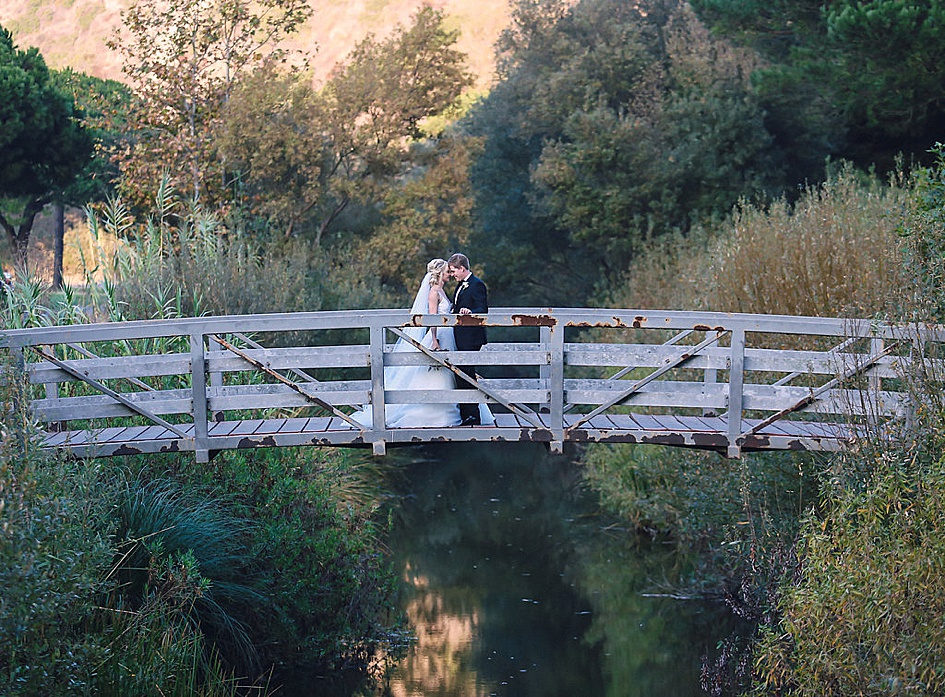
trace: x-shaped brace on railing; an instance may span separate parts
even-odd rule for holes
[[[534,412],[512,403],[504,399],[486,388],[478,381],[450,363],[447,359],[439,357],[436,352],[429,349],[397,327],[388,327],[391,331],[408,342],[424,354],[432,359],[441,366],[446,368],[481,392],[505,407],[537,428],[546,428],[539,419],[535,418]]]
[[[265,347],[252,339],[239,332],[234,332],[232,336],[235,336],[252,348],[257,349],[265,349]],[[306,381],[312,383],[317,383],[320,381],[305,372],[295,368],[291,368],[287,370],[302,378]]]
[[[621,392],[615,397],[609,399],[568,427],[565,432],[570,432],[615,405],[624,401],[634,394],[638,392],[646,385],[672,370],[686,363],[695,357],[704,349],[713,344],[718,342],[723,335],[729,333],[730,329],[717,332],[714,336],[708,337],[697,345],[691,348],[687,347],[681,354],[674,359],[670,360],[666,364],[635,383],[628,389]]]
[[[677,334],[662,344],[662,346],[670,346],[675,344],[692,334],[696,330],[688,329]],[[625,375],[637,369],[640,366],[626,366],[613,375],[607,378],[608,382],[619,380]],[[563,410],[566,414],[577,405],[569,403],[563,406]]]
[[[129,409],[159,425],[166,428],[185,440],[194,440],[193,436],[188,435],[184,431],[123,396],[119,393],[107,387],[103,384],[85,375],[54,356],[35,346],[29,347],[47,361],[55,365],[71,376],[93,387],[108,396],[114,399]]]
[[[248,355],[225,340],[215,335],[209,335],[211,339],[215,341],[227,350],[233,353],[251,365],[295,391],[309,401],[331,412],[359,430],[364,430],[365,427],[350,416],[333,405],[306,392],[297,384]]]
[[[811,392],[806,396],[793,405],[771,415],[740,435],[736,441],[740,443],[746,438],[753,435],[781,418],[808,406],[818,399],[821,394],[864,372],[873,366],[882,358],[890,353],[901,342],[896,342],[889,345],[878,353],[871,355],[862,363],[852,368],[842,375],[836,377]]]

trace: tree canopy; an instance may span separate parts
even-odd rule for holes
[[[649,4],[646,10],[615,0],[589,0],[576,4],[519,2],[513,17],[513,26],[503,37],[503,80],[469,117],[468,131],[485,139],[485,153],[473,169],[482,244],[499,250],[495,260],[538,258],[555,273],[554,288],[572,300],[578,287],[587,290],[622,269],[648,238],[674,230],[684,230],[703,217],[726,214],[738,197],[780,187],[780,170],[748,79],[754,64],[752,55],[710,35],[684,3],[671,0]],[[535,286],[537,294],[552,290]]]
[[[131,200],[141,204],[151,196],[165,171],[169,172],[176,189],[189,192],[197,200],[212,202],[225,198],[227,180],[225,164],[218,155],[214,134],[217,122],[237,80],[267,58],[280,57],[279,40],[294,31],[312,13],[307,0],[186,0],[170,3],[153,0],[136,0],[123,15],[125,33],[114,36],[108,45],[125,56],[123,69],[136,92],[137,100],[129,116],[129,133],[132,137],[120,158],[123,191]]]
[[[373,208],[387,195],[388,188],[413,167],[411,145],[423,137],[422,122],[449,110],[474,80],[465,67],[465,56],[454,48],[458,33],[445,29],[443,13],[426,7],[419,9],[409,26],[400,26],[384,41],[369,36],[356,46],[346,62],[338,66],[322,89],[315,90],[304,74],[281,75],[277,66],[270,66],[258,76],[244,81],[234,92],[223,119],[222,147],[231,167],[240,172],[242,187],[258,210],[289,231],[306,225],[317,245],[353,202]]]
[[[92,139],[80,120],[80,114],[70,96],[58,87],[38,50],[33,48],[24,51],[17,48],[9,31],[0,27],[0,196],[8,203],[0,211],[0,224],[11,240],[18,261],[24,261],[34,219],[46,204],[61,196],[89,160],[92,150]]]
[[[938,0],[872,0],[868,2],[838,0],[812,4],[809,0],[777,0],[773,3],[756,0],[693,0],[692,4],[703,18],[720,32],[754,48],[769,61],[754,76],[759,97],[767,113],[768,128],[786,150],[792,143],[796,151],[793,177],[799,180],[817,174],[826,156],[849,158],[865,168],[876,164],[889,169],[900,151],[921,155],[940,137],[945,121],[945,66],[940,57],[945,54],[945,5]]]

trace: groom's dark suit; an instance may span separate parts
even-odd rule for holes
[[[473,314],[485,314],[489,312],[487,288],[483,281],[474,275],[470,275],[463,281],[458,284],[454,297],[454,313],[459,313],[461,309],[466,308]],[[481,326],[455,326],[454,335],[457,350],[464,351],[478,351],[487,341],[485,328]],[[470,422],[479,423],[479,407],[477,403],[459,405],[461,418],[464,423]],[[461,370],[471,377],[475,376],[476,366],[461,366]],[[472,385],[461,379],[456,384],[458,389],[474,389]]]

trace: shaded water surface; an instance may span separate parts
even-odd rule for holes
[[[399,488],[403,497],[394,516],[391,551],[404,584],[400,603],[417,641],[392,671],[377,695],[472,696],[484,695],[535,696],[700,696],[699,678],[702,655],[711,654],[726,631],[725,610],[714,604],[646,596],[666,591],[677,561],[665,548],[640,548],[630,535],[599,515],[594,498],[580,487],[579,467],[567,458],[549,456],[540,445],[510,443],[474,445],[448,444],[423,448],[404,469]]]

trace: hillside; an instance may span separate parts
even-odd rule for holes
[[[461,30],[458,48],[469,56],[469,68],[478,76],[481,88],[490,83],[494,67],[493,44],[509,19],[509,0],[325,0],[312,4],[316,11],[300,32],[287,43],[288,47],[309,52],[317,81],[326,77],[333,66],[344,58],[354,45],[369,33],[385,37],[397,24],[407,24],[416,10],[425,4],[444,11],[450,26]],[[131,4],[130,0],[3,0],[0,4],[0,25],[12,31],[18,48],[38,47],[50,67],[59,68],[69,67],[98,77],[122,80],[120,56],[105,46],[105,41],[121,24],[121,11]]]

